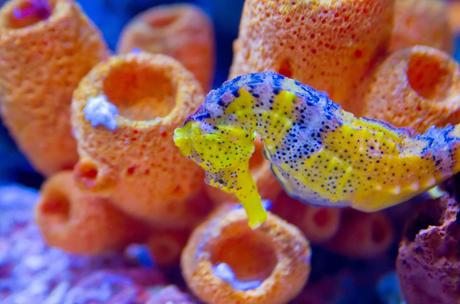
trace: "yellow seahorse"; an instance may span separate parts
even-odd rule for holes
[[[385,123],[364,118],[357,118],[343,110],[326,95],[296,81],[272,72],[264,72],[241,76],[227,82],[209,93],[204,103],[195,114],[188,118],[183,127],[176,130],[174,137],[175,142],[183,154],[198,163],[207,173],[207,183],[235,194],[243,205],[248,215],[250,227],[256,227],[266,220],[266,213],[249,170],[249,160],[254,150],[254,139],[257,134],[263,142],[265,154],[271,165],[274,173],[289,195],[306,202],[328,206],[348,206],[365,211],[375,211],[400,203],[424,191],[460,171],[460,127],[430,128],[425,134],[415,135],[406,129],[397,129]]]

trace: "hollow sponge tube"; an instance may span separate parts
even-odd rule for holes
[[[204,302],[217,304],[224,303],[257,303],[261,304],[274,303],[286,303],[297,295],[307,280],[310,270],[310,247],[300,231],[275,215],[269,214],[267,221],[257,229],[253,230],[247,226],[247,218],[243,209],[232,206],[224,205],[212,215],[194,231],[182,255],[181,265],[184,277],[190,289]]]
[[[326,91],[332,99],[340,103],[346,109],[355,90],[369,70],[386,50],[392,28],[394,0],[365,0],[361,1],[335,0],[330,1],[310,0],[306,1],[274,0],[265,1],[247,0],[245,2],[238,39],[234,43],[234,57],[231,69],[230,78],[243,74],[271,70],[309,85],[318,90]]]
[[[196,205],[202,203],[203,175],[201,169],[190,161],[181,156],[172,139],[173,130],[180,125],[188,115],[192,114],[203,99],[200,85],[184,67],[171,57],[141,53],[115,56],[97,66],[83,79],[74,95],[72,109],[72,121],[81,158],[74,171],[78,183],[87,190],[109,198],[121,209],[134,216],[145,220],[152,224],[169,228],[188,227],[196,222],[195,211]]]
[[[3,120],[20,148],[38,171],[47,176],[65,169],[71,169],[78,159],[75,142],[71,134],[70,121],[70,105],[72,98],[72,93],[83,76],[95,65],[107,56],[107,50],[100,33],[72,0],[35,1],[29,0],[13,0],[4,5],[0,11],[0,84],[0,107]]]
[[[159,53],[171,56],[180,62],[191,72],[192,72],[205,90],[209,89],[212,80],[214,63],[214,41],[212,24],[206,14],[197,7],[189,4],[175,4],[154,7],[142,13],[134,18],[123,30],[118,46],[118,52],[123,53],[129,52],[134,49],[138,49],[152,53]]]
[[[424,46],[416,46],[398,51],[389,56],[376,70],[366,86],[367,88],[363,94],[363,99],[361,112],[362,116],[383,120],[395,126],[402,127],[409,127],[421,134],[434,124],[440,127],[450,124],[460,123],[460,68],[453,58],[439,50]]]
[[[129,217],[115,207],[107,200],[98,198],[91,194],[81,191],[74,181],[71,171],[65,171],[52,176],[42,187],[40,200],[35,211],[36,220],[45,239],[49,245],[58,247],[68,252],[89,255],[99,254],[122,248],[132,242],[142,239],[147,230],[143,225]]]

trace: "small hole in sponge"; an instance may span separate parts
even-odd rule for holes
[[[212,245],[211,254],[211,260],[214,265],[223,263],[227,264],[235,275],[235,279],[239,281],[258,281],[262,282],[270,276],[277,263],[277,259],[275,253],[272,243],[265,235],[249,228],[246,223],[235,223],[225,228],[222,232],[218,240]]]
[[[131,120],[149,120],[168,115],[175,105],[176,89],[175,84],[165,70],[158,69],[140,62],[130,61],[118,65],[112,68],[104,81],[103,87],[104,93],[112,103],[116,105],[119,110],[121,116]]]
[[[174,23],[179,19],[180,15],[178,12],[167,12],[161,13],[163,12],[158,12],[158,13],[154,15],[147,21],[150,26],[156,28],[160,28],[169,26]]]
[[[98,169],[94,163],[87,161],[80,161],[75,167],[74,171],[75,173],[76,178],[82,182],[85,186],[90,187],[95,186],[96,182],[97,181],[99,172]]]
[[[43,214],[57,218],[58,218],[64,221],[68,220],[70,216],[70,203],[67,198],[64,194],[57,191],[54,191],[46,194],[45,199],[40,206],[40,210]]]
[[[354,51],[354,57],[358,59],[363,57],[363,51],[360,49],[358,49]]]
[[[452,77],[451,72],[442,60],[444,59],[436,55],[421,53],[415,53],[410,56],[407,71],[407,75],[409,83],[413,90],[419,95],[429,100],[440,101],[446,97],[447,91],[451,83],[451,79]]]
[[[278,69],[278,73],[282,75],[287,77],[292,78],[293,74],[292,67],[291,63],[289,59],[284,59],[281,63]]]
[[[12,10],[9,14],[8,19],[8,27],[14,29],[24,28],[35,24],[45,20],[51,16],[53,8],[53,2],[46,0],[28,0],[26,1],[22,1],[16,6]]]
[[[126,175],[131,176],[136,172],[136,166],[133,166],[129,167],[126,171]]]

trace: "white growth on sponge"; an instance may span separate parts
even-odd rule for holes
[[[118,108],[113,104],[109,101],[105,95],[98,95],[100,96],[93,97],[89,99],[83,111],[85,119],[90,122],[93,127],[102,126],[111,131],[115,131],[117,129],[117,125],[116,118],[119,114]]]

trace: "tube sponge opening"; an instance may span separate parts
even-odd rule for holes
[[[410,127],[419,133],[423,133],[428,128],[433,125],[441,127],[450,124],[456,124],[460,122],[460,68],[453,58],[439,50],[424,46],[417,46],[395,52],[388,57],[381,65],[377,67],[373,74],[363,86],[362,103],[362,108],[354,110],[360,115],[385,121],[397,127]]]
[[[269,214],[266,222],[256,229],[249,228],[247,224],[247,217],[242,208],[224,205],[214,213],[192,233],[187,245],[182,254],[181,263],[184,277],[190,289],[202,300],[207,303],[257,303],[261,304],[272,303],[286,303],[297,295],[307,280],[310,270],[310,249],[308,243],[297,228],[287,223],[273,214]]]
[[[267,279],[273,271],[276,265],[277,259],[275,254],[274,245],[267,236],[257,231],[253,232],[245,223],[238,222],[228,226],[222,233],[219,238],[210,248],[211,254],[211,260],[215,268],[222,263],[228,265],[234,274],[234,279],[238,281],[257,281],[261,282]]]
[[[153,69],[135,60],[130,62],[123,62],[113,67],[105,77],[103,84],[103,92],[107,97],[118,109],[120,115],[128,119],[137,121],[144,120],[152,120],[158,117],[165,117],[171,112],[175,105],[176,95],[176,85],[172,75],[169,75],[160,70]]]
[[[407,69],[407,75],[408,81],[413,90],[419,94],[423,98],[435,101],[437,100],[442,101],[446,96],[452,81],[452,70],[438,57],[431,56],[428,54],[416,53],[410,57]]]
[[[391,221],[383,212],[369,214],[347,209],[342,213],[342,222],[336,235],[328,243],[328,247],[334,251],[350,258],[372,258],[387,251],[394,240],[394,232]]]
[[[278,215],[287,221],[297,226],[303,233],[307,239],[313,243],[322,243],[332,238],[337,232],[340,226],[341,214],[342,210],[337,208],[317,207],[299,202],[289,197],[286,193],[283,192],[274,200],[272,212]]]
[[[173,132],[187,117],[193,113],[204,99],[200,85],[188,71],[177,61],[165,55],[142,53],[131,53],[112,57],[96,66],[81,82],[74,94],[72,106],[72,122],[80,156],[80,160],[74,169],[75,177],[81,188],[107,198],[128,214],[162,228],[175,229],[191,227],[204,217],[194,212],[209,203],[204,194],[203,172],[197,165],[182,156],[173,141]],[[87,112],[89,101],[104,95],[106,101],[118,109],[114,114],[101,108],[101,115],[111,114],[95,121],[88,118]],[[110,127],[113,119],[115,123],[115,128]]]
[[[157,6],[146,11],[133,18],[123,30],[117,48],[119,53],[126,53],[130,52],[134,49],[139,49],[147,52],[164,54],[174,58],[183,64],[185,68],[192,72],[201,85],[204,90],[208,90],[212,80],[214,69],[214,41],[212,24],[204,12],[198,7],[188,4],[175,4],[169,5]]]
[[[43,199],[38,210],[39,213],[51,218],[51,220],[56,220],[62,222],[67,222],[70,218],[71,206],[67,196],[62,192],[60,192],[64,189],[57,189],[53,192],[48,192],[46,199]]]
[[[10,8],[9,14],[9,18],[6,19],[6,27],[13,29],[23,28],[35,25],[37,23],[48,19],[52,14],[54,3],[54,1],[46,0],[23,0]]]

